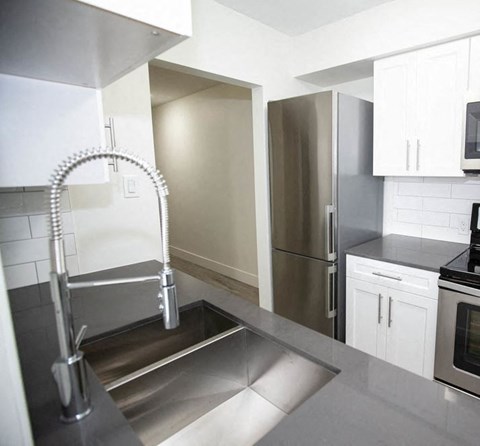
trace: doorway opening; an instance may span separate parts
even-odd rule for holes
[[[156,164],[166,179],[170,193],[169,198],[172,265],[177,269],[238,295],[258,304],[258,279],[255,202],[252,102],[251,89],[164,67],[161,61],[156,60],[149,63],[149,72],[154,140]]]

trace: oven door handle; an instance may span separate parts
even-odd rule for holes
[[[439,288],[441,288],[468,295],[478,297],[480,297],[480,290],[469,286],[459,284],[440,278],[438,281]]]

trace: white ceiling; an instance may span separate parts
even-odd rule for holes
[[[153,107],[184,97],[219,84],[218,82],[203,78],[182,73],[166,69],[150,64],[149,69],[151,101]]]
[[[393,0],[215,0],[219,3],[290,36],[296,36],[318,28],[325,25]]]

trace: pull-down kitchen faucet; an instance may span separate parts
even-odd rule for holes
[[[69,422],[77,421],[87,416],[92,409],[83,353],[78,350],[87,326],[82,327],[77,336],[75,336],[69,290],[88,287],[111,285],[135,282],[159,281],[160,291],[158,296],[161,301],[159,307],[163,314],[165,329],[175,329],[179,324],[178,306],[173,272],[170,266],[167,197],[168,191],[164,178],[159,171],[137,156],[117,149],[93,149],[84,151],[70,157],[58,166],[51,179],[50,198],[49,205],[51,230],[50,239],[51,270],[50,279],[51,294],[55,309],[60,355],[53,365],[52,370],[58,386],[62,407],[61,420]],[[160,211],[160,225],[163,256],[163,268],[158,275],[133,278],[70,283],[66,266],[60,203],[60,196],[65,180],[74,169],[88,161],[111,158],[128,161],[141,169],[152,181],[158,196]]]

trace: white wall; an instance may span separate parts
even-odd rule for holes
[[[119,173],[111,173],[111,182],[103,185],[83,186],[73,186],[69,189],[80,273],[95,271],[153,259],[161,259],[161,244],[159,230],[158,202],[154,190],[146,176],[135,166],[119,161]],[[106,88],[102,92],[105,116],[114,116],[117,147],[133,152],[153,165],[155,164],[148,70],[148,66],[144,65]],[[136,198],[124,198],[123,175],[138,175],[140,196]]]
[[[153,116],[157,166],[162,170],[170,190],[170,220],[172,253],[226,275],[258,287],[256,249],[252,118],[251,91],[245,88],[222,84],[154,108]]]
[[[443,240],[468,244],[470,240],[470,219],[472,208],[472,203],[480,201],[480,179],[476,177],[458,178],[391,177],[390,177],[386,177],[385,181],[384,198],[384,234],[392,233],[427,238]],[[462,222],[466,224],[468,229],[466,233],[459,233],[459,227]]]
[[[291,41],[289,72],[295,76],[314,72],[362,60],[379,58],[388,55],[442,42],[447,40],[480,33],[480,1],[474,0],[394,0],[294,38]]]

